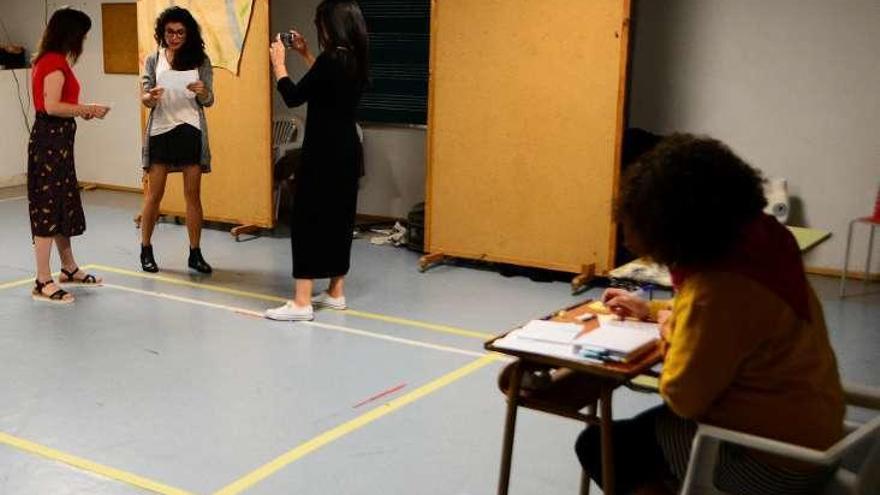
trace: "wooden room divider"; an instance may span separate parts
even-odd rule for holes
[[[616,230],[611,213],[619,175],[619,153],[623,127],[628,47],[629,0],[480,0],[437,0],[432,12],[427,194],[426,255],[421,262],[422,270],[447,256],[553,269],[579,274],[578,284],[597,271],[613,269]]]
[[[201,25],[208,50],[214,64],[215,105],[206,110],[212,160],[212,172],[203,178],[202,195],[205,219],[237,225],[269,228],[274,225],[272,194],[273,183],[271,149],[271,88],[268,49],[270,37],[269,0],[200,0],[196,1],[138,0],[139,53],[142,72],[144,57],[157,50],[153,32],[156,15],[172,4],[190,9]],[[181,177],[169,178],[161,210],[163,214],[179,217],[186,216]]]

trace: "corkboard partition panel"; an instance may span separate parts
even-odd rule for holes
[[[136,3],[101,3],[104,72],[108,74],[138,74],[138,50],[136,25],[137,21],[136,8]]]
[[[613,257],[612,201],[617,187],[619,141],[622,130],[629,14],[629,0],[597,0],[573,2],[569,0],[444,0],[435,2],[432,15],[431,92],[428,155],[428,252],[580,273],[584,265],[594,264],[599,271],[610,270]]]
[[[271,87],[269,69],[269,0],[256,0],[245,42],[238,76],[225,69],[214,67],[215,105],[206,111],[209,138],[212,155],[212,172],[202,177],[202,201],[205,219],[233,224],[272,227],[274,223],[272,196],[273,180],[271,166]],[[185,217],[185,206],[181,174],[169,176],[161,209],[163,214]],[[145,11],[139,1],[138,29],[152,31],[156,14]],[[143,70],[143,56],[155,50],[155,45],[141,48],[141,70]],[[222,0],[209,0],[217,2],[219,9],[224,8]]]

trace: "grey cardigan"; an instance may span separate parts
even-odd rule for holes
[[[202,171],[206,173],[211,171],[211,156],[208,138],[208,131],[204,108],[212,106],[214,102],[213,81],[213,72],[210,59],[206,57],[204,63],[198,68],[199,78],[205,85],[208,95],[203,99],[197,98],[201,133],[201,154],[200,163]],[[158,61],[159,52],[157,51],[145,59],[145,72],[142,77],[142,91],[146,92],[156,87],[156,69]],[[146,169],[150,167],[149,151],[150,131],[153,121],[153,115],[154,109],[151,109],[147,123],[142,150],[142,168]]]

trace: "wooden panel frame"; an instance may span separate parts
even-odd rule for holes
[[[272,92],[269,55],[270,25],[269,0],[255,0],[241,58],[238,76],[219,67],[214,68],[215,104],[206,110],[209,138],[212,154],[212,172],[203,176],[202,187],[202,202],[205,220],[232,224],[270,228],[274,226],[272,158],[271,150]],[[186,212],[181,173],[169,176],[160,210],[162,214],[185,218]],[[153,29],[154,19],[139,19],[139,29]],[[141,49],[141,54],[150,53],[155,49],[154,45],[147,50]]]
[[[132,74],[137,75],[139,71],[137,29],[137,5],[134,1],[130,3],[101,3],[102,29],[103,59],[104,72],[108,74]]]
[[[624,114],[629,44],[630,0],[598,0],[590,2],[507,0],[444,0],[433,4],[432,20],[427,189],[426,244],[429,253],[508,263],[579,273],[592,264],[602,273],[613,267],[616,229],[611,212],[617,188]]]

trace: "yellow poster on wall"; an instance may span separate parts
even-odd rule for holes
[[[213,66],[225,68],[237,76],[243,47],[253,8],[253,0],[137,0],[138,19],[156,19],[161,12],[172,5],[185,8],[191,12],[201,27],[207,53],[211,60]],[[157,49],[153,31],[141,29],[139,33],[140,60],[142,65],[144,59]]]

